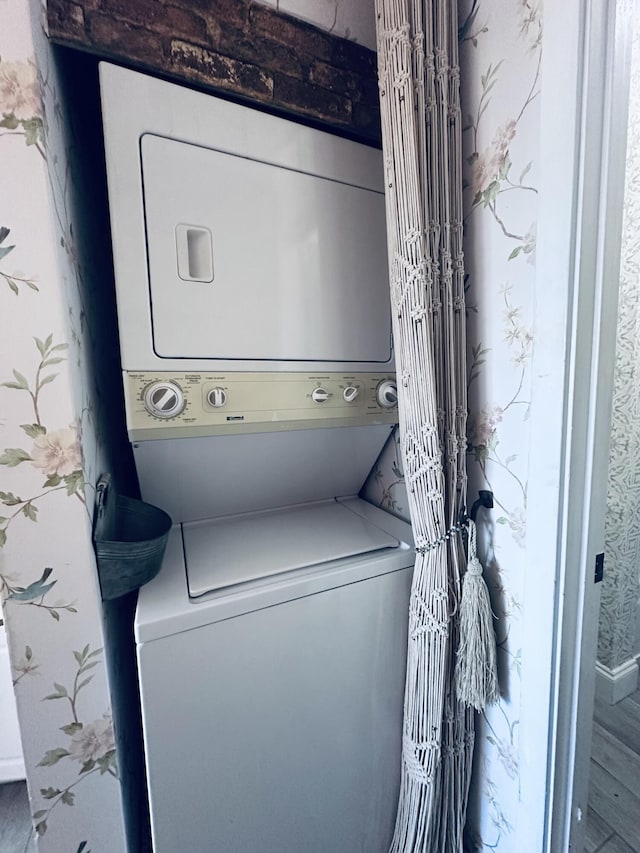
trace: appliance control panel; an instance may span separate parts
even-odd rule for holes
[[[349,374],[255,373],[230,373],[124,372],[124,383],[129,435],[132,441],[157,438],[188,437],[335,426],[397,423],[397,390],[395,376],[386,372]]]

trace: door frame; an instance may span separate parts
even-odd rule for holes
[[[569,285],[565,298],[564,405],[561,440],[561,485],[558,497],[558,521],[555,533],[557,567],[549,724],[545,851],[583,850],[591,744],[600,589],[594,582],[595,555],[603,551],[612,392],[614,369],[632,29],[636,0],[569,0],[564,4],[552,4],[545,16],[545,63],[558,84],[542,104],[542,162],[561,144],[565,151],[563,175],[549,169],[541,188],[541,221],[554,222],[556,233],[543,248],[541,275],[553,273]],[[576,105],[572,115],[565,114],[568,104]]]

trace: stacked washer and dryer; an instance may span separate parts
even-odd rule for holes
[[[160,574],[140,591],[135,628],[154,853],[384,853],[392,835],[399,783],[408,602],[413,563],[410,528],[405,523],[356,496],[397,420],[387,273],[382,159],[379,151],[287,120],[103,63],[101,87],[127,425],[143,498],[169,512],[174,522]]]

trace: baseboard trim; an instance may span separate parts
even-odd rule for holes
[[[596,697],[612,706],[637,690],[639,670],[638,662],[634,657],[611,669],[596,661]]]

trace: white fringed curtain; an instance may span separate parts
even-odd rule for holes
[[[458,642],[458,610],[465,557],[458,518],[466,500],[466,388],[464,278],[462,247],[462,194],[457,17],[455,0],[376,0],[379,80],[385,166],[391,296],[399,394],[400,435],[417,556],[411,597],[403,733],[402,780],[392,853],[458,853],[461,849],[473,750],[473,713],[456,700],[454,682],[454,657]]]

